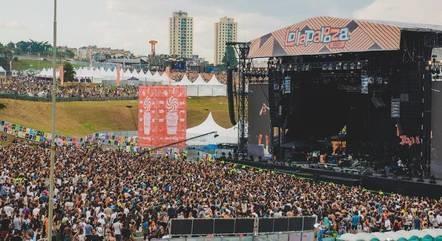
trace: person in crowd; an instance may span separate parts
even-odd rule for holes
[[[361,188],[297,178],[286,174],[246,167],[239,168],[234,164],[207,160],[187,161],[184,154],[177,154],[173,159],[166,156],[152,156],[115,150],[105,150],[96,145],[86,146],[65,146],[57,146],[54,199],[54,225],[53,234],[56,239],[65,241],[78,240],[84,241],[107,240],[123,241],[132,240],[137,233],[145,239],[160,238],[168,234],[169,222],[171,218],[207,218],[274,217],[315,215],[320,220],[324,234],[334,232],[342,233],[364,231],[370,232],[409,229],[417,229],[442,227],[442,200],[425,197],[413,197],[396,194],[386,194],[371,192]],[[45,238],[48,231],[48,211],[49,191],[47,186],[49,147],[47,143],[37,144],[16,138],[12,143],[0,147],[1,180],[0,187],[0,237],[9,239],[24,240]]]
[[[138,86],[133,85],[115,86],[90,83],[90,80],[78,79],[76,82],[68,83],[58,86],[57,97],[61,99],[107,99],[130,98],[137,98],[138,94]],[[16,96],[30,97],[51,98],[51,79],[41,78],[34,76],[20,76],[9,79],[0,79],[0,94]],[[185,73],[174,72],[169,76],[173,79],[181,79]],[[226,78],[225,74],[219,74],[217,77],[221,83],[226,83]],[[211,74],[205,73],[201,73],[202,77],[206,80],[211,79]],[[189,77],[192,79],[196,79],[198,77],[198,73],[189,73]]]

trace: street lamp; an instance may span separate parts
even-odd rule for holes
[[[52,58],[53,72],[52,88],[51,99],[51,143],[50,152],[49,187],[49,191],[48,214],[48,234],[47,240],[52,241],[53,217],[53,210],[54,188],[54,175],[56,152],[56,142],[55,144],[56,130],[55,126],[56,118],[56,92],[57,88],[56,71],[56,57],[57,35],[57,0],[54,0],[54,6],[53,12],[54,10],[53,23],[53,60]]]

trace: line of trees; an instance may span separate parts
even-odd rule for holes
[[[4,46],[10,50],[13,51],[14,55],[32,55],[44,57],[48,57],[52,55],[52,45],[45,41],[35,41],[31,39],[28,41],[10,42]],[[57,57],[68,58],[73,58],[75,54],[70,50],[57,48]]]
[[[43,57],[48,57],[52,56],[52,51],[53,47],[46,41],[38,41],[31,40],[27,41],[11,42],[5,44],[0,43],[0,66],[4,67],[8,72],[9,70],[11,61],[16,61],[18,60],[17,56],[29,55]],[[57,58],[72,58],[76,55],[71,50],[62,48],[57,48]]]

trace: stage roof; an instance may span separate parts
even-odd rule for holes
[[[290,56],[313,55],[352,52],[383,51],[400,50],[400,43],[401,31],[426,32],[437,32],[442,33],[442,26],[379,21],[373,20],[367,20],[347,19],[332,17],[313,17],[265,35],[251,42],[249,54],[249,58],[260,58],[278,56]]]

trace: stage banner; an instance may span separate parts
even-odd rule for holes
[[[352,52],[385,51],[400,50],[401,27],[394,23],[384,24],[378,22],[366,20],[349,19],[330,17],[313,17],[305,20],[264,35],[257,39],[251,41],[248,58],[260,58],[280,56],[296,56],[309,55],[330,54]]]
[[[139,86],[139,100],[138,139],[138,145],[142,147],[158,147],[176,142],[183,141],[186,139],[186,119],[187,115],[186,102],[187,98],[185,86]],[[185,142],[182,142],[173,146],[181,148],[185,146]]]

